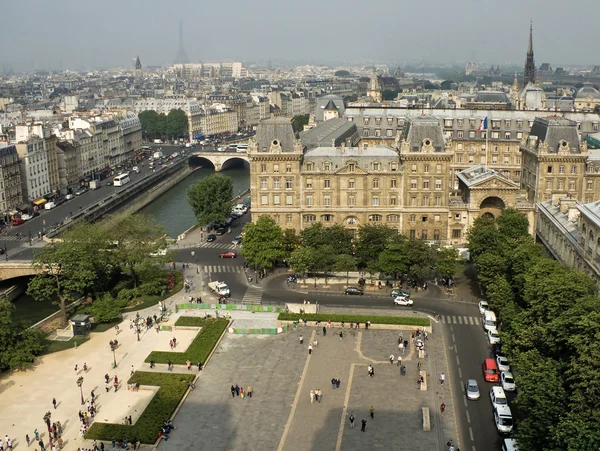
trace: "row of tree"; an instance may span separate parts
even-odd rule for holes
[[[283,230],[271,217],[263,216],[254,223],[249,223],[245,225],[242,253],[247,263],[254,268],[271,269],[279,262],[284,262],[292,269],[302,275],[309,273],[326,275],[331,271],[348,273],[354,271],[367,272],[371,274],[384,273],[390,278],[396,280],[403,278],[414,284],[421,284],[435,271],[441,277],[453,278],[457,270],[457,256],[453,249],[434,249],[423,240],[409,239],[397,230],[383,225],[361,225],[356,234],[340,225],[326,227],[320,221],[301,231],[299,235],[292,229]]]
[[[469,250],[477,271],[477,279],[492,308],[498,313],[501,330],[502,348],[515,368],[518,393],[515,401],[516,411],[516,434],[520,450],[595,450],[600,448],[600,379],[598,375],[598,363],[600,359],[600,300],[595,282],[584,273],[563,265],[546,257],[543,250],[528,233],[529,225],[525,216],[512,209],[508,209],[496,219],[482,217],[476,220],[469,234]]]
[[[188,136],[188,121],[186,113],[180,109],[174,109],[167,114],[161,113],[151,110],[141,112],[138,116],[140,120],[142,129],[143,136],[146,140],[161,139],[176,139]]]

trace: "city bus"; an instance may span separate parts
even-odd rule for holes
[[[122,186],[130,182],[130,179],[129,174],[125,173],[127,174],[122,174],[115,177],[114,176],[113,182],[114,186]]]

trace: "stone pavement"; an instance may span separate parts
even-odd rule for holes
[[[410,348],[403,361],[407,368],[407,376],[401,376],[398,365],[390,365],[388,358],[390,354],[398,355],[397,342],[399,330],[344,331],[343,341],[339,340],[339,328],[328,329],[325,338],[320,327],[300,327],[287,334],[272,336],[238,336],[226,335],[175,418],[174,422],[178,428],[167,442],[160,442],[159,450],[184,450],[201,449],[210,443],[210,450],[361,450],[379,447],[396,450],[427,451],[443,449],[447,440],[457,436],[448,374],[444,384],[438,384],[439,373],[447,368],[445,348],[441,335],[431,334],[427,344],[428,358],[422,360],[422,368],[428,375],[429,391],[420,391],[417,382],[417,358]],[[254,398],[231,397],[230,388],[233,383],[242,387],[253,386]],[[431,414],[431,432],[422,431],[422,406],[429,406]],[[323,393],[322,403],[310,403],[310,389],[321,389]],[[330,381],[333,377],[341,379],[341,388],[333,390]],[[367,366],[371,362],[375,367],[375,378],[367,377]],[[356,418],[356,427],[352,430],[347,419],[351,412]],[[360,433],[360,421],[364,418],[368,420],[366,433]],[[309,358],[307,346],[314,340],[319,341]],[[375,407],[375,419],[368,418],[370,405]],[[439,410],[442,401],[447,405],[443,416]],[[411,331],[403,331],[404,338],[410,339]],[[300,333],[305,339],[300,345]]]

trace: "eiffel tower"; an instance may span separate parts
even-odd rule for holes
[[[189,60],[184,48],[183,37],[183,25],[182,21],[179,21],[179,45],[177,53],[175,60],[175,64],[184,64],[189,63]]]

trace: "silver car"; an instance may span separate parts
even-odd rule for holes
[[[476,380],[472,379],[468,379],[465,385],[465,390],[467,398],[467,399],[472,400],[476,400],[480,398],[480,393],[478,385]]]

